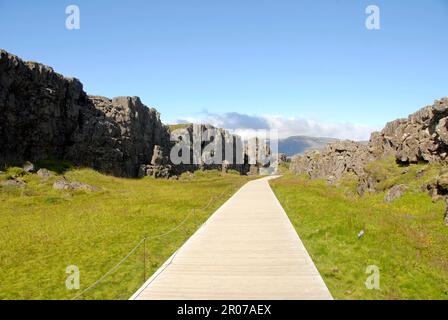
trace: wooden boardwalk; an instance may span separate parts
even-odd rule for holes
[[[247,183],[213,214],[201,228],[133,295],[130,299],[242,299],[332,299],[331,295],[286,214],[269,186],[268,180],[275,177],[267,177]]]

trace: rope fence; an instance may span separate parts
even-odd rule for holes
[[[99,284],[105,279],[113,273],[125,262],[143,245],[144,252],[143,273],[143,284],[146,280],[146,265],[147,249],[146,242],[152,240],[164,237],[180,229],[191,217],[195,215],[196,210],[203,211],[207,210],[216,199],[222,198],[225,193],[233,187],[231,186],[221,192],[221,194],[211,197],[207,204],[203,207],[198,209],[194,208],[190,211],[188,215],[177,225],[173,228],[163,233],[157,235],[151,236],[146,236],[139,241],[121,260],[105,273],[98,279],[91,284],[73,297],[71,300],[75,300],[81,297],[94,288]],[[197,229],[199,229],[207,221],[205,220]]]

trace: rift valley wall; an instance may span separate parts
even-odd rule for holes
[[[365,145],[350,141],[343,141],[330,144],[322,151],[311,151],[293,158],[291,164],[291,170],[299,174],[306,174],[313,178],[323,178],[331,182],[337,181],[345,172],[352,172],[359,177],[361,184],[360,193],[369,188],[369,177],[365,176],[364,165],[372,161],[387,156],[394,156],[398,163],[405,164],[421,162],[436,163],[448,163],[448,98],[442,98],[410,115],[407,119],[399,119],[388,123],[381,132],[372,133],[369,143]]]
[[[144,106],[138,97],[120,97],[112,99],[101,97],[91,97],[86,94],[80,81],[73,78],[66,78],[55,72],[51,68],[35,62],[26,62],[7,52],[0,49],[0,163],[29,160],[34,161],[51,158],[70,160],[78,165],[88,166],[106,173],[122,176],[137,176],[141,163],[149,163],[155,145],[167,146],[169,142],[169,129],[161,123],[158,111]]]
[[[105,173],[119,176],[134,177],[148,175],[159,177],[167,177],[185,172],[206,169],[234,169],[242,174],[258,172],[259,164],[249,164],[246,153],[242,164],[218,164],[208,165],[204,163],[194,164],[172,164],[169,158],[170,151],[174,143],[170,141],[170,129],[160,121],[160,115],[155,109],[146,107],[138,97],[118,97],[111,99],[99,96],[89,96],[84,92],[82,83],[74,78],[68,78],[57,73],[50,67],[34,62],[28,62],[0,49],[0,166],[23,161],[35,161],[47,159],[65,159],[77,165],[90,167]],[[226,130],[215,128],[221,135],[224,144],[237,141],[239,137],[229,134]],[[200,133],[205,132],[212,127],[207,125],[200,125]],[[186,127],[189,136],[193,136],[193,126]],[[209,144],[205,142],[200,146],[203,148]]]
[[[435,101],[433,105],[427,106],[410,115],[407,119],[399,119],[388,123],[382,131],[373,133],[370,140],[369,144],[371,152],[375,157],[380,157],[384,155],[394,155],[398,161],[404,164],[409,163],[415,163],[420,161],[434,163],[447,163],[448,147],[448,98],[443,98]]]

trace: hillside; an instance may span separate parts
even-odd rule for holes
[[[314,137],[306,136],[293,136],[283,139],[279,139],[278,144],[278,149],[279,153],[283,153],[288,156],[292,156],[298,154],[302,154],[309,150],[318,150],[323,148],[329,143],[333,142],[338,141],[338,139],[330,138]]]

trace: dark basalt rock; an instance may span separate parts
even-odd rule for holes
[[[87,95],[78,79],[62,77],[51,68],[35,62],[27,62],[0,49],[0,150],[0,163],[29,160],[34,161],[51,158],[68,160],[77,165],[89,166],[103,172],[120,176],[136,177],[141,164],[150,162],[155,144],[169,148],[169,130],[161,123],[158,111],[143,105],[138,97],[120,97],[112,99]]]
[[[159,113],[155,109],[146,107],[138,97],[119,97],[111,99],[99,96],[89,96],[84,92],[82,84],[79,80],[62,76],[49,67],[35,62],[27,62],[3,50],[0,50],[0,148],[0,164],[29,161],[33,162],[46,159],[65,159],[76,165],[91,167],[104,173],[120,176],[133,177],[150,174],[159,177],[168,177],[172,175],[179,175],[183,172],[207,169],[222,169],[222,164],[208,164],[205,160],[195,164],[172,164],[168,158],[173,144],[170,140],[170,132],[168,127],[162,124]],[[226,165],[224,170],[233,169],[245,174],[256,170],[261,164],[249,164],[245,153],[243,163]],[[236,141],[239,137],[230,134],[224,130],[215,128],[222,134],[223,144]],[[200,132],[203,133],[212,126],[201,124]],[[193,125],[186,129],[189,135],[193,135]],[[200,147],[206,147],[210,142],[205,141]],[[204,158],[213,156],[206,152]]]

